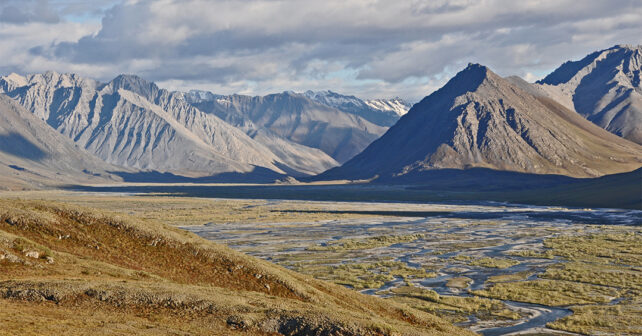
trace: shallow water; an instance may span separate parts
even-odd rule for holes
[[[597,231],[597,225],[638,225],[642,223],[642,211],[605,209],[577,209],[516,206],[483,203],[470,205],[425,205],[426,213],[435,209],[436,215],[421,217],[384,217],[368,219],[333,220],[313,223],[229,224],[212,223],[202,226],[185,228],[205,238],[224,243],[237,250],[291,267],[290,260],[330,265],[387,260],[399,261],[410,267],[432,267],[438,276],[410,280],[414,286],[431,289],[441,295],[469,296],[468,290],[479,290],[488,286],[488,277],[526,272],[530,274],[527,279],[534,280],[549,266],[563,261],[559,258],[549,259],[526,258],[510,255],[511,251],[529,249],[542,249],[543,240],[564,233]],[[485,335],[501,335],[540,327],[570,314],[570,309],[506,301],[507,308],[517,311],[527,310],[533,313],[515,321],[502,321],[502,326],[482,329],[482,323],[474,318],[466,326]],[[329,260],[324,260],[325,253],[305,249],[314,246],[320,246],[342,238],[363,239],[370,237],[389,235],[397,235],[424,234],[424,238],[388,246],[348,251],[335,255]],[[468,265],[468,261],[480,258],[502,258],[519,262],[519,264],[503,269]],[[397,278],[385,283],[382,287],[362,290],[364,294],[384,296],[392,295],[386,290],[404,285],[404,279]],[[450,278],[466,277],[473,281],[465,289],[451,288],[446,285]],[[379,208],[376,203],[359,203],[360,207],[365,211]],[[402,213],[406,206],[399,203],[397,210]],[[459,256],[470,259],[452,259]],[[386,210],[392,206],[386,203]]]

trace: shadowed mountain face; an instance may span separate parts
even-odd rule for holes
[[[578,177],[588,177],[634,170],[642,165],[642,147],[606,132],[565,107],[548,98],[533,95],[526,86],[522,87],[498,76],[484,66],[471,64],[452,79],[443,87],[418,103],[394,126],[383,136],[350,161],[321,175],[321,179],[362,179],[377,176],[384,179],[414,176],[420,180],[423,172],[447,168],[462,169],[477,167],[537,174],[559,174]]]
[[[254,97],[241,95],[221,96],[212,95],[213,99],[202,99],[192,100],[192,104],[201,110],[217,116],[231,124],[245,131],[252,136],[257,132],[262,132],[268,136],[277,136],[288,141],[311,148],[319,149],[338,162],[344,162],[351,158],[384,133],[387,128],[373,123],[355,113],[348,113],[310,99],[304,95],[288,92]]]
[[[642,88],[641,84],[642,54],[642,46],[630,46],[622,45],[593,53],[578,61],[570,61],[565,63],[552,73],[538,83],[542,92],[570,108],[575,110],[589,120],[613,133],[642,145]]]
[[[118,169],[96,158],[74,144],[71,140],[57,132],[35,116],[4,94],[0,94],[0,187],[20,187],[31,186],[35,183],[77,183],[81,181],[103,182],[114,177],[106,171]]]
[[[48,156],[41,148],[27,139],[22,135],[16,132],[12,132],[5,134],[0,134],[0,152],[6,153],[14,156],[36,161],[42,160]]]

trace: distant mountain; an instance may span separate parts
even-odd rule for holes
[[[405,114],[410,108],[405,102],[399,98],[388,100],[383,99],[367,101],[362,100],[354,96],[342,95],[328,90],[326,91],[306,91],[303,95],[315,101],[330,107],[336,108],[341,111],[357,115],[379,126],[389,127],[395,124],[401,115]]]
[[[0,89],[61,133],[72,139],[80,146],[109,163],[137,169],[162,171],[197,177],[232,172],[248,174],[257,170],[273,172],[275,176],[285,173],[279,166],[286,167],[277,156],[266,147],[250,138],[244,133],[213,115],[203,113],[186,102],[181,94],[159,89],[155,84],[134,76],[120,75],[110,82],[103,84],[71,74],[58,74],[53,72],[22,77],[15,74],[0,78]]]
[[[321,150],[339,163],[347,161],[384,133],[388,128],[369,121],[365,118],[354,113],[350,113],[318,102],[304,95],[291,92],[252,97],[242,95],[220,96],[212,95],[213,99],[205,100],[200,98],[208,95],[204,93],[197,94],[187,94],[184,98],[200,110],[216,116],[241,129],[252,136],[257,132],[280,137],[288,141],[311,148]]]
[[[539,174],[559,174],[578,177],[600,176],[606,174],[631,171],[642,166],[642,147],[605,131],[549,98],[532,94],[528,84],[518,85],[495,74],[483,65],[471,64],[453,78],[443,87],[425,98],[416,105],[379,139],[374,142],[361,153],[340,167],[332,169],[321,175],[320,179],[365,179],[377,176],[381,179],[400,178],[407,176],[416,176],[419,180],[422,174],[428,171],[447,168],[464,169],[475,167]]]
[[[642,145],[642,88],[641,84],[642,72],[642,46],[619,45],[611,48],[593,53],[578,61],[570,61],[565,63],[538,83],[541,90],[567,107],[573,109],[591,121],[613,133]]]
[[[365,103],[371,107],[378,110],[383,111],[389,111],[393,112],[399,116],[405,115],[410,109],[413,106],[397,96],[396,97],[391,99],[380,99],[366,100]]]
[[[84,182],[103,183],[118,178],[108,172],[122,169],[110,165],[89,154],[66,137],[57,132],[45,123],[4,94],[0,94],[0,185],[4,188],[26,188],[43,185],[64,184]]]

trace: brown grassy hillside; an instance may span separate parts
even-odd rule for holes
[[[166,334],[179,335],[196,334],[233,335],[238,333],[264,335],[464,335],[471,332],[459,329],[429,314],[308,277],[234,251],[191,234],[159,223],[101,213],[97,211],[35,201],[0,200],[0,306],[0,334],[49,334],[60,332],[67,334]]]

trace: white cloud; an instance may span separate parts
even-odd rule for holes
[[[563,61],[620,43],[639,43],[642,32],[642,3],[628,0],[583,0],[580,5],[574,0],[441,0],[431,1],[409,0],[390,1],[378,0],[229,0],[223,1],[189,0],[125,1],[105,11],[111,1],[101,1],[102,24],[99,29],[91,24],[60,22],[22,24],[0,24],[0,37],[11,47],[0,54],[10,56],[3,69],[18,71],[40,71],[47,67],[60,71],[76,71],[105,80],[120,73],[135,73],[170,87],[180,89],[195,87],[210,89],[219,93],[237,92],[259,94],[287,90],[326,89],[368,97],[398,95],[415,101],[438,87],[468,62],[477,62],[487,65],[501,75],[517,74],[532,79],[534,75],[551,70]],[[74,15],[92,10],[82,1],[50,1],[49,6]],[[12,29],[22,32],[12,35],[7,32]]]

